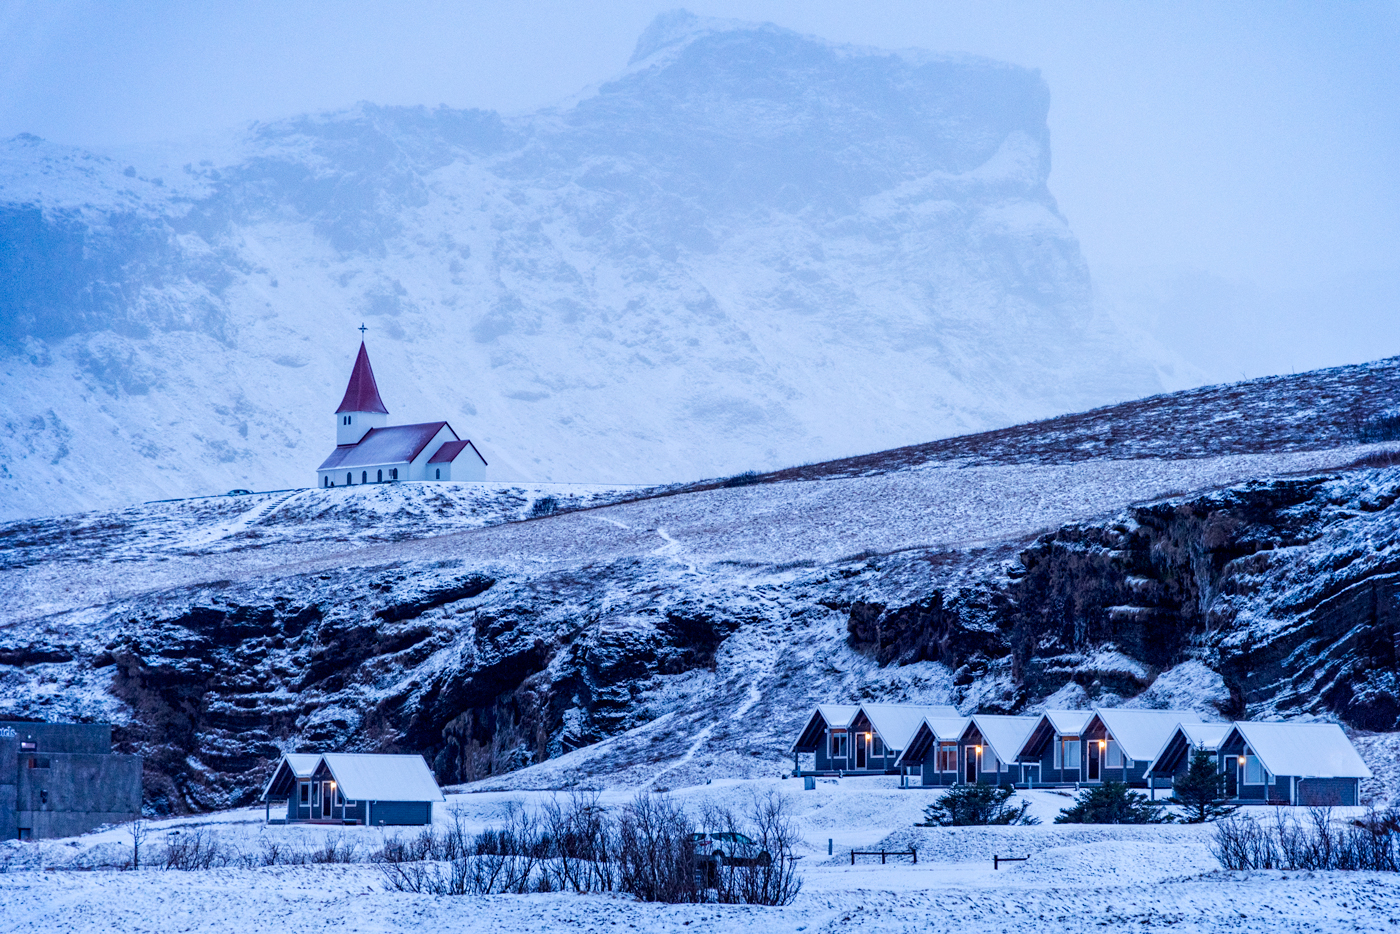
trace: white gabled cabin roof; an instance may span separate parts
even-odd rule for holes
[[[1159,750],[1148,765],[1147,774],[1152,775],[1168,765],[1166,759],[1175,764],[1178,754],[1186,755],[1198,747],[1211,752],[1216,752],[1230,731],[1232,723],[1205,723],[1180,723],[1168,736]],[[1180,736],[1180,745],[1175,744]]]
[[[1276,776],[1295,776],[1305,778],[1371,778],[1372,774],[1342,729],[1337,724],[1274,722],[1236,722],[1231,732],[1237,732],[1270,773]]]
[[[816,707],[806,721],[804,726],[789,748],[788,753],[814,750],[822,741],[821,735],[822,729],[818,727],[818,722],[824,724],[824,729],[846,729],[860,708],[856,705],[821,704]]]
[[[969,717],[947,718],[941,717],[927,717],[924,721],[929,728],[935,740],[945,743],[956,742],[961,738],[971,720]]]
[[[1084,731],[1093,715],[1094,710],[1046,710],[1042,713],[1057,734],[1064,735],[1079,735]]]
[[[341,794],[349,800],[436,802],[446,801],[422,755],[327,753],[320,757],[335,780]]]
[[[1198,713],[1187,710],[1168,710],[1105,708],[1095,710],[1093,718],[1102,722],[1107,732],[1119,745],[1127,756],[1136,761],[1150,762],[1159,754],[1178,726],[1187,723],[1201,723]]]
[[[267,797],[273,784],[277,779],[280,772],[285,768],[294,779],[309,779],[321,759],[320,754],[284,754],[264,787],[263,798]]]
[[[928,717],[945,719],[958,718],[957,710],[950,706],[886,704],[869,703],[860,705],[860,709],[887,746],[895,750],[904,750],[918,729]]]
[[[982,735],[984,743],[992,748],[997,757],[1004,763],[1014,763],[1031,732],[1040,721],[1040,717],[1032,716],[979,715],[971,716],[971,721]]]

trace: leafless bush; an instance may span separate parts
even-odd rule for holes
[[[515,808],[508,813],[505,825],[472,837],[466,834],[464,821],[460,814],[454,816],[454,826],[441,837],[430,828],[409,841],[391,838],[370,859],[379,867],[389,888],[398,891],[442,895],[493,894],[504,893],[520,894],[549,890],[549,880],[540,868],[540,836],[536,819],[523,809]]]
[[[778,906],[790,904],[801,890],[801,879],[796,870],[796,859],[793,849],[800,836],[785,798],[770,790],[766,795],[752,797],[742,817],[728,807],[711,807],[702,815],[707,833],[742,834],[753,842],[737,853],[714,859],[714,864],[705,874],[711,882],[718,902]]]
[[[310,852],[310,862],[319,864],[352,863],[356,861],[358,847],[355,840],[343,834],[327,834],[324,838],[322,844]]]
[[[1312,808],[1301,819],[1279,810],[1270,822],[1247,817],[1234,817],[1216,824],[1211,843],[1212,853],[1226,869],[1346,870],[1400,871],[1400,810],[1370,810],[1360,818],[1344,822],[1335,821],[1330,808]]]
[[[618,889],[643,901],[675,903],[702,901],[704,894],[697,877],[693,837],[694,827],[682,809],[665,796],[641,793],[623,808],[618,823]]]
[[[165,850],[164,868],[185,871],[206,870],[227,865],[236,855],[219,840],[215,833],[204,828],[198,828],[188,831],[176,831],[168,835]]]
[[[554,798],[543,808],[545,871],[554,890],[584,893],[612,891],[616,884],[616,859],[617,841],[614,823],[600,803],[597,793],[573,792],[566,803]]]

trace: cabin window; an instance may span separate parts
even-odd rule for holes
[[[346,803],[342,795],[339,787],[337,785],[335,793],[335,805],[338,807],[344,806]]]
[[[391,468],[390,475],[391,480],[398,480],[398,472],[397,468]]]
[[[830,754],[832,758],[843,758],[847,757],[847,735],[844,733],[837,733],[833,732],[830,738]]]
[[[1056,746],[1056,755],[1055,768],[1060,769],[1078,769],[1080,764],[1079,740],[1075,738],[1062,738]]]
[[[1248,752],[1245,757],[1245,771],[1244,784],[1259,785],[1266,784],[1266,773],[1258,757]]]
[[[1121,748],[1115,741],[1110,739],[1107,743],[1106,752],[1106,765],[1110,768],[1122,768],[1124,765],[1124,758]]]
[[[435,472],[435,479],[441,479],[441,468],[437,468]]]
[[[937,770],[941,772],[956,772],[958,759],[957,748],[955,744],[939,745],[937,756]]]
[[[302,805],[307,805],[310,801],[310,786],[306,783],[299,783],[299,800]]]
[[[377,471],[377,482],[383,482],[383,473],[382,469]]]
[[[879,756],[883,757],[884,753],[884,746],[881,738],[876,734],[873,739],[872,752],[873,756]]]
[[[362,481],[361,479],[362,484],[367,482],[367,471],[362,471]]]
[[[1001,772],[1001,763],[994,750],[989,746],[985,746],[982,756],[982,771]]]

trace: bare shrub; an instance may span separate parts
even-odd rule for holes
[[[310,862],[318,864],[351,863],[355,862],[358,848],[355,840],[343,834],[327,834],[324,838],[322,844],[309,853]]]
[[[437,836],[430,827],[409,841],[391,837],[370,859],[381,871],[389,888],[398,891],[437,895],[520,894],[549,890],[549,881],[540,870],[541,846],[537,820],[523,809],[516,807],[509,810],[505,824],[472,837],[466,835],[464,817],[454,814],[454,826],[443,836]]]
[[[702,901],[703,891],[698,883],[693,839],[694,827],[684,811],[666,796],[641,793],[624,807],[618,821],[618,885],[620,890],[648,902],[684,903]]]
[[[236,855],[221,842],[212,830],[197,828],[189,831],[176,831],[167,835],[164,864],[164,868],[185,871],[207,870],[228,865]]]
[[[784,797],[771,790],[764,795],[754,795],[741,816],[728,807],[710,807],[703,815],[706,832],[712,837],[722,833],[730,843],[720,846],[719,854],[708,854],[706,871],[700,874],[714,889],[716,902],[778,906],[790,904],[801,891],[801,879],[797,872],[794,845],[800,838],[798,827],[790,815],[790,807]]]
[[[1302,819],[1278,810],[1270,822],[1247,817],[1233,817],[1215,824],[1210,846],[1212,853],[1225,869],[1345,870],[1400,871],[1400,811],[1371,809],[1360,818],[1344,822],[1335,821],[1330,808],[1311,808]]]
[[[616,884],[616,859],[617,841],[614,823],[600,803],[598,793],[573,792],[565,804],[556,797],[543,807],[544,842],[547,861],[544,868],[552,889],[579,893],[612,891]]]

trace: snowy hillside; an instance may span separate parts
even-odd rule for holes
[[[1399,796],[1400,707],[1395,690],[1394,582],[1400,570],[1400,476],[1394,442],[1301,449],[1277,440],[1311,417],[1317,386],[1344,386],[1356,371],[1343,369],[1128,404],[1112,410],[952,443],[949,460],[892,455],[869,470],[813,464],[810,478],[759,477],[720,487],[638,489],[412,483],[200,499],[0,525],[0,716],[111,720],[121,747],[145,754],[147,803],[158,812],[187,812],[246,802],[282,750],[313,747],[423,751],[443,781],[483,781],[496,788],[555,788],[606,781],[624,786],[774,774],[802,714],[817,701],[866,697],[957,704],[962,710],[1019,711],[1046,705],[1188,706],[1210,717],[1301,715],[1337,720],[1351,729],[1377,776],[1362,792],[1380,802]],[[1153,449],[1151,413],[1178,418],[1194,403],[1201,424],[1222,392],[1259,422],[1216,421],[1211,445],[1236,452],[1198,458],[1085,456],[1077,442],[1095,423],[1137,425],[1124,451]],[[545,496],[560,510],[539,516]]]
[[[482,449],[496,478],[537,482],[655,483],[715,476],[878,450],[1147,394],[1159,388],[1156,375],[1092,309],[1088,271],[1049,191],[1048,90],[1036,73],[990,61],[840,47],[769,26],[715,23],[673,13],[656,21],[619,77],[558,107],[523,116],[371,106],[256,125],[220,143],[181,144],[141,153],[91,153],[21,136],[0,143],[0,517],[52,514],[168,496],[308,485],[331,444],[331,413],[346,380],[362,320],[393,423],[445,418]]]

